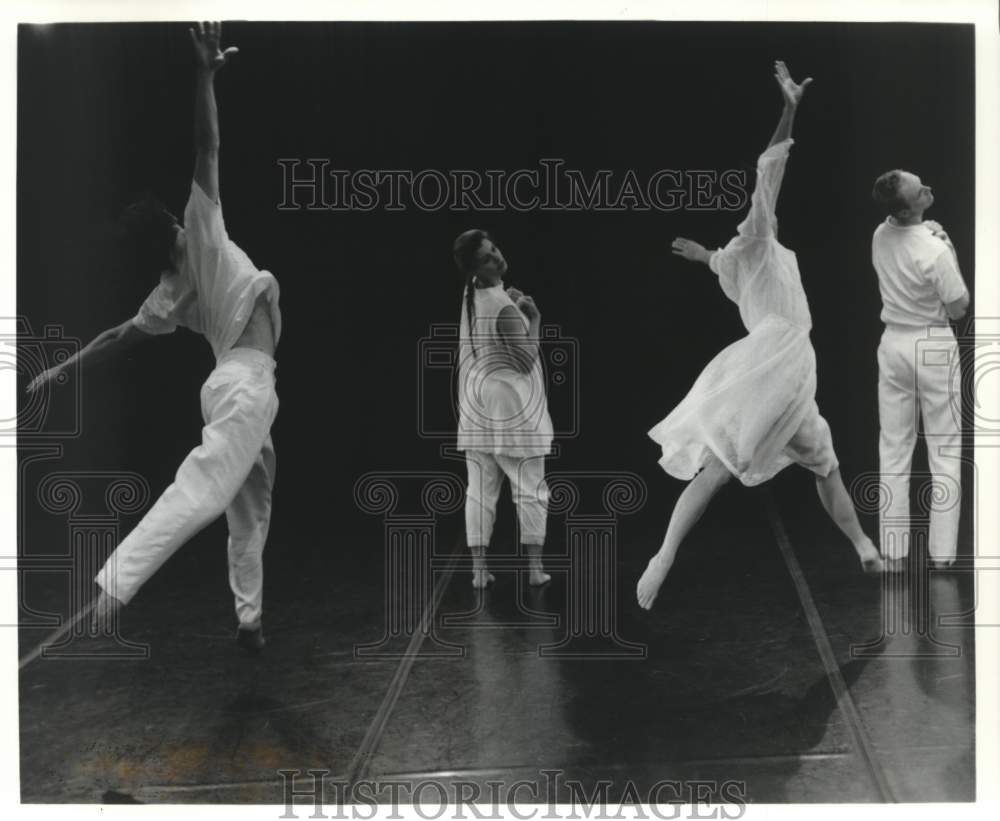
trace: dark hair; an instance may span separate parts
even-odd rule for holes
[[[888,215],[896,216],[902,211],[908,208],[908,203],[899,195],[899,187],[902,180],[900,170],[892,170],[881,175],[876,179],[872,192],[872,199],[879,204]]]
[[[171,259],[176,240],[175,235],[178,222],[162,202],[147,196],[131,204],[124,209],[119,219],[119,230],[121,243],[133,269],[142,275],[155,276],[171,267]]]
[[[475,346],[472,342],[473,323],[475,315],[474,285],[475,275],[478,265],[477,253],[483,241],[492,239],[489,233],[480,229],[470,229],[459,235],[453,243],[453,258],[458,269],[465,279],[465,300],[469,337],[474,356],[476,356]]]

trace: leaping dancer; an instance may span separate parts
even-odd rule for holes
[[[218,171],[220,138],[213,77],[238,49],[220,47],[221,24],[205,22],[190,30],[196,65],[194,132],[196,154],[193,180],[182,226],[162,204],[146,201],[129,206],[122,217],[125,229],[140,253],[140,275],[160,278],[135,317],[102,333],[70,360],[39,375],[28,388],[36,391],[70,365],[89,363],[153,335],[170,333],[180,324],[206,336],[218,362],[200,391],[203,419],[202,443],[185,458],[173,481],[133,531],[118,546],[94,580],[102,588],[94,609],[95,620],[107,619],[119,606],[127,604],[139,589],[177,549],[225,511],[228,523],[229,582],[235,598],[238,644],[255,653],[265,645],[261,623],[263,582],[262,555],[269,525],[276,460],[269,432],[278,410],[274,355],[281,328],[278,283],[271,273],[258,270],[243,251],[229,239],[222,217]]]
[[[809,337],[812,321],[794,253],[778,243],[775,207],[790,147],[794,116],[811,77],[796,85],[783,62],[775,62],[775,76],[784,99],[784,109],[769,144],[758,160],[757,176],[749,213],[725,248],[711,252],[695,241],[678,237],[672,244],[673,254],[707,265],[718,276],[724,295],[737,303],[748,335],[722,350],[704,369],[687,395],[671,413],[648,433],[663,449],[660,465],[671,475],[690,481],[674,508],[662,547],[650,561],[637,586],[638,604],[650,609],[671,567],[680,544],[703,513],[712,497],[733,476],[749,487],[766,481],[794,462],[813,471],[822,506],[853,545],[866,572],[881,572],[882,564],[878,551],[863,531],[841,477],[829,427],[816,405],[816,360]]]

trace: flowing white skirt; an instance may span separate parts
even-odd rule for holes
[[[684,399],[669,415],[649,431],[649,436],[662,446],[663,454],[658,463],[670,474],[685,481],[695,477],[713,454],[746,486],[756,485],[768,480],[795,460],[785,448],[815,409],[816,361],[808,330],[775,315],[767,317],[746,336],[725,348],[708,363]]]

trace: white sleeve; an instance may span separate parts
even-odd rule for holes
[[[948,304],[962,297],[967,291],[966,285],[960,272],[953,252],[948,248],[936,258],[931,268],[931,278],[938,295],[944,304]]]
[[[725,295],[731,300],[738,303],[740,295],[740,284],[739,271],[740,267],[736,251],[728,246],[724,249],[719,249],[712,253],[708,263],[711,270],[718,276],[720,285]]]
[[[188,234],[188,242],[194,241],[198,247],[213,247],[221,245],[227,239],[227,235],[222,215],[221,202],[214,202],[205,193],[196,181],[192,181],[190,196],[185,209],[184,222],[185,233]]]
[[[775,211],[790,147],[794,141],[790,138],[769,147],[758,158],[755,187],[752,195],[750,210],[740,229],[741,235],[763,238],[776,234],[776,220]]]
[[[173,332],[178,324],[173,317],[174,302],[165,284],[161,282],[153,290],[140,307],[132,322],[139,329],[151,335],[159,335]]]

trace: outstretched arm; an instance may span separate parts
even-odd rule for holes
[[[80,367],[106,359],[112,354],[129,348],[136,342],[150,336],[135,325],[131,319],[101,333],[82,349],[58,365],[48,369],[34,378],[28,386],[26,391],[33,393],[54,380],[63,372],[68,370],[75,365]]]
[[[208,197],[214,202],[218,201],[219,194],[218,175],[218,158],[220,142],[217,108],[214,89],[214,75],[226,62],[230,55],[239,51],[236,47],[220,50],[221,23],[197,23],[197,28],[188,29],[194,45],[196,68],[194,127],[194,138],[196,154],[194,179]]]
[[[775,76],[784,98],[784,107],[778,123],[769,143],[768,148],[791,137],[796,109],[804,94],[806,87],[812,82],[812,78],[807,78],[800,84],[796,84],[792,79],[783,61],[775,61]]]

